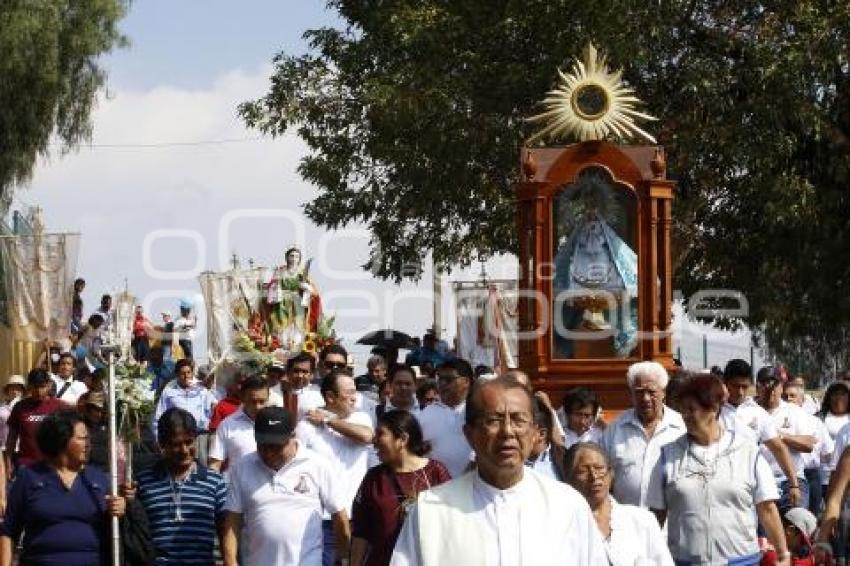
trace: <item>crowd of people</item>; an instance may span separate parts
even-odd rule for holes
[[[302,351],[258,373],[237,365],[205,377],[188,355],[166,368],[157,355],[148,362],[158,381],[148,457],[134,459],[134,476],[115,497],[109,494],[103,374],[84,371],[72,352],[61,352],[56,361],[7,380],[0,416],[4,455],[0,477],[0,564],[98,564],[111,557],[110,517],[119,517],[126,564],[322,565],[349,564],[360,566],[470,564],[511,566],[520,564],[665,565],[846,564],[849,509],[844,507],[844,492],[850,480],[850,382],[831,382],[818,402],[780,366],[754,370],[742,359],[707,372],[669,372],[657,362],[637,362],[623,376],[633,406],[606,423],[598,397],[587,388],[574,388],[556,405],[518,369],[498,375],[436,350],[429,341],[420,353],[427,368],[401,363],[384,349],[368,360],[366,374],[354,377],[346,349],[335,343],[315,355]]]

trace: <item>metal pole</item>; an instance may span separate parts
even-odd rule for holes
[[[435,261],[433,261],[433,331],[435,336],[438,341],[442,338],[443,323],[442,310],[442,274]]]
[[[754,369],[754,348],[752,345],[750,348],[750,367]]]
[[[108,430],[109,452],[110,494],[113,498],[118,496],[117,435],[116,414],[116,394],[115,371],[115,349],[111,347],[108,351],[108,364],[109,368],[108,379]],[[112,566],[120,566],[120,542],[119,519],[111,516],[112,544]]]
[[[708,368],[708,350],[707,335],[703,334],[703,368]]]

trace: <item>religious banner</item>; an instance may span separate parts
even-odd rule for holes
[[[79,234],[44,234],[40,229],[31,235],[0,235],[0,265],[7,295],[9,323],[17,341],[40,342],[46,339],[53,341],[67,341],[69,336],[72,297],[79,243]]]
[[[474,366],[483,365],[492,368],[499,374],[517,366],[517,335],[518,317],[516,292],[517,286],[515,281],[501,281],[497,282],[456,282],[454,286],[456,307],[457,333],[457,350],[460,357],[469,361]]]

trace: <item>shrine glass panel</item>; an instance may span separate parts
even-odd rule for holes
[[[637,199],[633,190],[628,186],[616,183],[605,168],[592,167],[582,170],[574,182],[563,187],[555,196],[552,209],[553,219],[552,341],[552,359],[592,359],[627,358],[634,355],[637,343],[638,313]]]

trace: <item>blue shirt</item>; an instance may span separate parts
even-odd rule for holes
[[[64,566],[88,566],[101,563],[101,556],[108,552],[109,538],[105,498],[108,488],[108,478],[104,473],[92,467],[87,467],[77,475],[70,489],[66,489],[55,470],[42,462],[20,469],[10,491],[6,513],[0,532],[15,541],[23,534],[21,564],[36,565],[60,564]]]
[[[226,484],[219,473],[200,465],[181,483],[173,482],[162,461],[138,473],[137,497],[146,511],[155,548],[157,564],[215,565],[214,549],[217,531],[216,524],[221,518],[226,497]],[[178,502],[182,521],[178,521]]]
[[[192,414],[200,431],[208,431],[213,408],[216,403],[215,396],[202,385],[191,385],[184,390],[175,379],[163,389],[156,407],[152,424],[152,430],[156,435],[158,427],[158,420],[163,413],[170,408],[175,407],[183,409]]]

